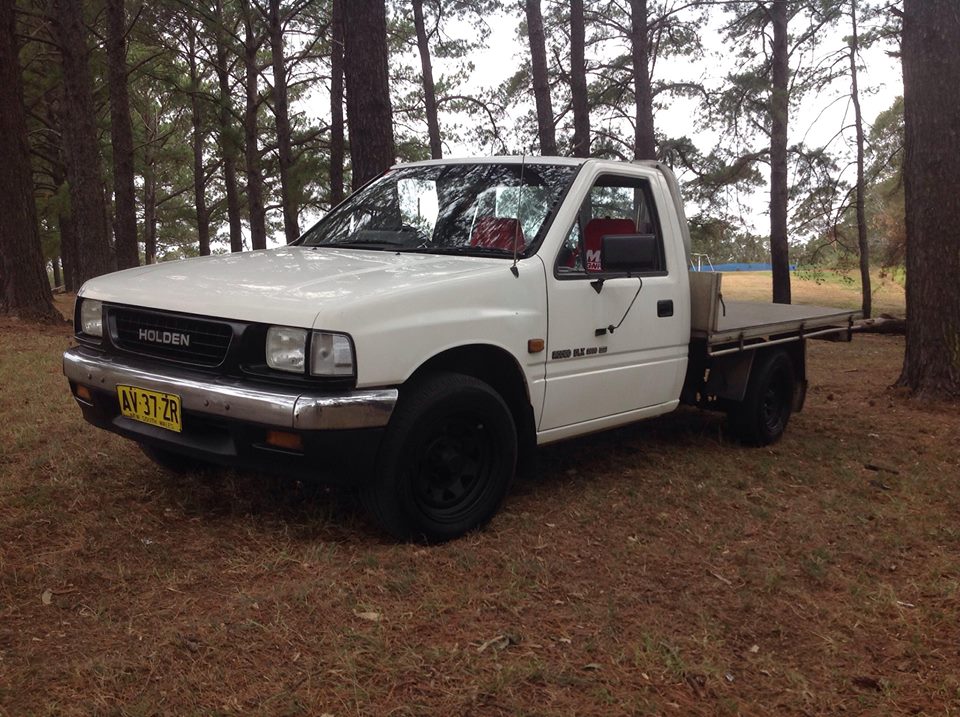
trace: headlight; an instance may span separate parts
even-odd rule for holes
[[[313,332],[311,344],[311,356],[310,371],[313,376],[354,376],[354,360],[352,343],[350,337],[344,334],[321,332]]]
[[[96,300],[82,299],[80,309],[80,326],[82,333],[91,336],[98,337],[102,337],[103,333],[103,315],[102,302]]]
[[[274,369],[289,372],[303,374],[305,367],[306,343],[307,331],[303,329],[273,326],[269,328],[267,332],[265,350],[267,366]]]

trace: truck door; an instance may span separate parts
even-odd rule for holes
[[[685,374],[689,340],[689,298],[679,274],[686,271],[682,242],[669,215],[660,217],[657,199],[664,212],[673,211],[657,171],[637,167],[622,173],[607,171],[600,165],[551,268],[546,256],[549,305],[545,401],[539,431],[552,431],[556,438],[594,428],[600,429],[675,408]],[[604,235],[634,237],[655,236],[656,258],[639,276],[604,270],[601,246]]]

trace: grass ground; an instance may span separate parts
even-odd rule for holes
[[[70,344],[68,329],[37,329],[0,323],[0,714],[567,715],[948,715],[960,713],[960,422],[955,406],[919,404],[889,386],[897,376],[904,346],[898,337],[860,336],[852,344],[811,342],[809,402],[779,444],[762,450],[731,444],[719,417],[693,410],[542,450],[539,476],[518,483],[503,510],[483,532],[438,548],[391,544],[369,528],[351,497],[267,477],[212,470],[178,477],[154,468],[131,443],[84,425],[60,375],[59,353]]]
[[[859,309],[861,305],[861,282],[858,272],[843,273],[827,270],[818,270],[793,273],[791,283],[793,303],[833,306],[844,308]],[[723,291],[726,297],[742,300],[761,301],[771,301],[772,281],[771,272],[762,272],[732,272],[724,274]],[[873,314],[877,316],[885,312],[899,317],[904,316],[905,294],[903,286],[887,271],[878,269],[873,272],[871,278]]]

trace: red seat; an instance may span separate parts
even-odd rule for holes
[[[589,221],[584,231],[585,270],[589,272],[602,272],[601,244],[603,236],[636,234],[636,227],[632,219],[622,218],[594,218]]]
[[[522,251],[525,246],[525,237],[518,220],[513,218],[504,218],[484,217],[478,219],[474,226],[471,238],[471,245],[486,248],[504,249],[512,252],[516,241],[517,250]]]

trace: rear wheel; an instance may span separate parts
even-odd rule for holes
[[[795,393],[795,373],[792,360],[784,350],[761,354],[755,361],[743,401],[735,405],[729,413],[731,427],[740,440],[751,445],[768,445],[777,441],[785,431],[792,411]]]
[[[486,383],[465,375],[442,373],[423,378],[405,390],[391,420],[380,449],[375,477],[362,491],[364,503],[377,523],[396,538],[441,542],[458,537],[487,523],[497,511],[508,489],[516,468],[517,436],[512,414],[501,396]]]

